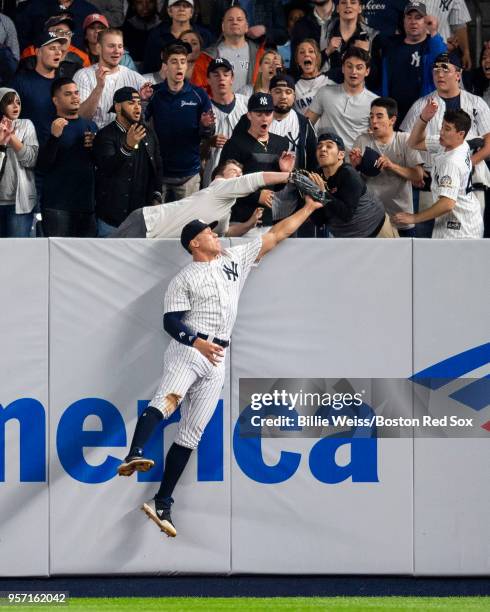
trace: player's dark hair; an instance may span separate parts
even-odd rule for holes
[[[379,97],[372,101],[371,105],[371,109],[374,107],[386,108],[387,114],[390,119],[398,115],[398,107],[397,103],[393,98],[387,97]]]
[[[443,120],[455,126],[455,127],[458,132],[463,131],[466,137],[471,127],[471,118],[464,110],[461,109],[457,110],[449,110],[444,113]]]
[[[214,180],[218,175],[222,175],[227,166],[231,164],[236,166],[243,170],[243,165],[239,162],[233,159],[229,159],[219,164],[218,165],[213,171],[211,175],[211,180]]]
[[[54,80],[51,87],[51,97],[54,97],[63,86],[70,84],[75,83],[72,78],[66,77],[62,77]]]
[[[164,63],[168,63],[168,59],[173,55],[183,55],[187,57],[189,52],[187,46],[182,43],[174,43],[176,44],[171,44],[164,48],[161,54],[162,62]]]
[[[370,68],[370,54],[363,49],[355,46],[350,46],[345,52],[342,56],[342,64],[344,64],[347,60],[352,58],[356,58],[360,60],[365,63],[367,68]]]

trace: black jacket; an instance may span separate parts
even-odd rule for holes
[[[138,149],[130,151],[125,147],[126,139],[126,131],[115,121],[98,131],[94,141],[93,151],[96,167],[96,215],[107,223],[117,227],[134,209],[150,205],[156,193],[160,194],[162,185],[162,176],[161,159],[158,142],[155,133],[150,127],[146,125],[146,136],[140,143]],[[143,184],[138,168],[143,163],[149,164],[148,178]],[[137,155],[142,157],[136,159]]]
[[[315,131],[309,119],[308,119],[301,113],[292,108],[292,112],[296,112],[299,121],[300,129],[300,138],[296,152],[297,158],[297,167],[300,168],[312,171],[316,171],[318,165],[316,157],[317,136]]]
[[[296,168],[306,169],[310,171],[316,171],[318,166],[316,158],[316,154],[317,138],[316,133],[310,121],[304,115],[293,108],[290,112],[296,114],[298,118],[300,128],[299,133],[299,140],[294,150],[297,159]],[[240,132],[247,132],[250,127],[250,122],[246,114],[244,113],[235,127],[233,133],[234,135]]]
[[[269,171],[280,172],[279,159],[282,153],[289,150],[289,142],[286,138],[270,133],[267,148],[262,145],[246,131],[238,129],[239,123],[235,128],[231,137],[224,145],[220,158],[220,164],[231,158],[243,164],[243,174]],[[242,222],[248,220],[259,203],[260,189],[245,197],[238,198],[231,212],[231,221]],[[262,220],[264,226],[272,226],[272,210],[265,207]],[[277,185],[273,187],[266,188],[278,191],[285,186]]]

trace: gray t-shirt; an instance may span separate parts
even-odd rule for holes
[[[387,213],[391,216],[399,212],[413,212],[412,183],[389,170],[382,170],[378,176],[365,178],[370,190],[377,194],[384,206]],[[354,143],[353,148],[359,148],[362,154],[368,146],[397,164],[409,168],[423,164],[423,157],[419,151],[410,148],[407,143],[410,134],[395,131],[392,142],[385,144],[376,141],[373,135],[366,133],[359,135]],[[413,225],[397,225],[396,228],[405,229],[413,227]]]
[[[240,48],[229,47],[222,43],[218,45],[218,56],[227,59],[233,67],[234,73],[233,91],[237,92],[246,85],[249,83],[247,79],[250,60],[250,52],[248,43],[246,43]]]
[[[370,103],[379,96],[364,88],[359,94],[353,95],[346,93],[343,84],[323,86],[317,93],[310,106],[310,110],[320,116],[315,126],[317,134],[327,131],[333,131],[342,137],[348,151],[352,148],[355,138],[369,128]]]

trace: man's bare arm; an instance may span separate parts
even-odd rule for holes
[[[425,133],[426,127],[429,122],[435,115],[438,109],[438,104],[434,99],[430,98],[418,117],[407,141],[409,146],[414,149],[421,150],[427,150],[426,145],[426,135]]]
[[[310,196],[306,196],[305,201],[305,205],[299,210],[290,216],[274,225],[267,233],[262,236],[262,247],[257,258],[258,260],[274,248],[281,242],[293,234],[310,216],[314,211],[323,207],[322,203],[313,200]]]

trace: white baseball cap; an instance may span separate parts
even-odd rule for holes
[[[194,6],[194,0],[169,0],[167,6],[170,7],[178,2],[184,1],[191,5],[193,8]]]

